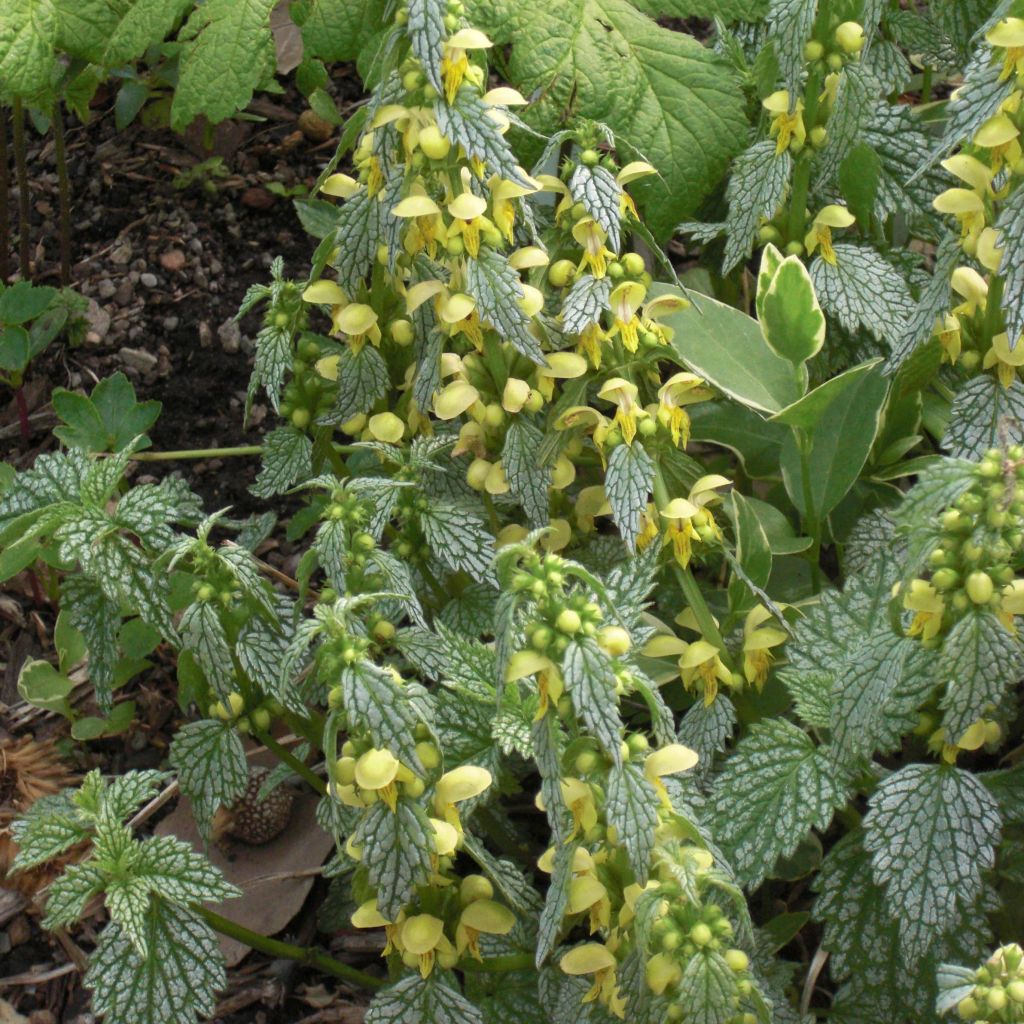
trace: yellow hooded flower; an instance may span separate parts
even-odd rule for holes
[[[847,228],[855,223],[855,218],[846,207],[835,204],[824,206],[815,217],[810,228],[805,237],[804,243],[808,256],[812,255],[820,246],[822,258],[831,265],[836,265],[836,256],[832,243],[832,230]]]
[[[599,279],[604,277],[607,271],[607,259],[615,255],[606,247],[607,234],[604,228],[592,217],[584,216],[573,225],[572,234],[576,242],[583,247],[583,253],[579,268],[589,267],[594,277]]]
[[[632,161],[621,168],[616,175],[616,180],[620,187],[620,216],[638,218],[637,210],[633,200],[626,191],[625,185],[641,178],[657,173],[656,168],[644,161]]]
[[[1001,266],[1003,251],[999,244],[999,231],[993,227],[985,227],[977,239],[977,250],[975,256],[985,269],[994,274],[998,274]]]
[[[320,191],[326,195],[345,199],[349,199],[357,193],[363,187],[358,180],[346,174],[338,173],[329,176],[321,186]]]
[[[396,414],[389,412],[384,412],[370,417],[368,424],[368,429],[375,440],[394,444],[400,441],[405,430],[405,423]]]
[[[1024,366],[1024,344],[1020,339],[1014,349],[1010,349],[1008,335],[1005,331],[992,337],[992,344],[983,361],[983,367],[987,369],[996,366],[998,379],[1005,389],[1009,389],[1015,378],[1019,367]]]
[[[942,597],[929,582],[922,579],[913,579],[904,594],[903,607],[915,613],[908,631],[909,636],[920,635],[923,641],[930,641],[935,638],[941,627],[945,605]]]
[[[1004,63],[999,81],[1004,81],[1015,72],[1019,78],[1024,78],[1024,19],[1016,17],[1006,17],[986,32],[985,39],[992,47],[1005,49]]]
[[[694,525],[694,519],[700,510],[697,506],[688,500],[682,497],[673,499],[661,510],[660,515],[666,522],[665,542],[671,543],[676,560],[683,569],[687,568],[692,556],[692,543],[701,539]]]
[[[770,132],[771,137],[776,138],[776,154],[780,154],[797,142],[796,151],[802,149],[806,141],[806,130],[803,118],[803,99],[798,99],[795,108],[791,109],[790,97],[787,90],[778,90],[763,100],[762,105],[772,117]]]
[[[689,644],[678,660],[680,673],[684,686],[688,689],[702,688],[704,706],[710,706],[717,695],[719,682],[732,686],[732,675],[721,659],[721,650],[704,639],[700,639]]]
[[[532,194],[540,190],[539,182],[528,187],[494,175],[487,184],[491,194],[491,204],[493,221],[509,243],[512,244],[514,239],[514,227],[516,211],[516,201],[527,195]]]
[[[406,231],[403,240],[403,246],[411,256],[425,249],[432,259],[437,258],[438,246],[447,243],[448,231],[441,209],[436,202],[427,195],[421,184],[413,187],[412,192],[393,207],[391,212],[395,217],[412,220],[412,227]]]
[[[537,389],[546,400],[550,401],[553,397],[555,380],[562,379],[575,379],[584,375],[587,371],[587,364],[584,358],[576,353],[568,351],[560,351],[547,354],[546,365],[536,368]]]
[[[635,354],[639,345],[639,331],[641,323],[637,314],[646,296],[646,288],[637,281],[622,281],[611,291],[609,300],[613,319],[612,328],[606,333],[609,338],[619,335],[626,350]]]
[[[351,916],[351,922],[354,927],[367,929],[380,928],[385,928],[386,944],[381,956],[386,956],[397,949],[401,927],[405,919],[404,911],[400,913],[399,917],[394,923],[381,916],[375,898],[361,904]]]
[[[947,314],[943,317],[936,318],[933,330],[933,336],[937,338],[943,351],[942,356],[944,361],[948,360],[951,365],[955,365],[960,355],[962,347],[961,329],[959,320],[954,314]]]
[[[660,780],[665,776],[690,770],[698,763],[699,757],[695,751],[681,744],[669,744],[650,753],[644,763],[644,775],[654,787],[658,794],[662,804],[668,810],[672,809],[666,788]]]
[[[1020,132],[1008,111],[1004,110],[989,118],[975,133],[973,141],[976,145],[990,150],[990,157],[994,171],[998,172],[1005,163],[1016,164],[1021,155]]]
[[[685,447],[689,439],[691,423],[684,407],[704,401],[713,396],[711,390],[705,387],[703,378],[688,372],[679,372],[670,377],[658,391],[659,403],[658,419],[669,427],[674,445]]]
[[[466,50],[487,49],[494,45],[484,33],[472,28],[465,28],[456,32],[445,41],[442,54],[441,71],[445,89],[446,98],[449,104],[453,103],[469,67],[469,62]]]
[[[398,793],[396,784],[401,766],[399,761],[386,749],[371,749],[359,757],[355,766],[355,781],[360,790],[367,792],[374,792],[394,813],[396,806]]]
[[[946,190],[933,200],[933,207],[938,213],[955,216],[960,223],[962,238],[972,240],[976,243],[977,237],[985,226],[986,220],[985,205],[982,197],[972,190],[959,187],[955,187]]]
[[[478,943],[480,934],[507,935],[515,925],[515,916],[508,908],[490,899],[485,898],[472,901],[462,911],[456,929],[456,950],[461,955],[467,951],[477,961],[482,962]]]
[[[567,908],[569,914],[588,913],[590,934],[593,934],[601,929],[607,929],[610,923],[611,905],[607,889],[595,875],[584,874],[571,879]]]
[[[573,777],[567,777],[560,780],[560,788],[566,804],[572,813],[574,825],[573,835],[583,835],[598,823],[598,814],[593,792],[590,786],[581,779]]]
[[[444,922],[431,914],[420,914],[407,919],[402,926],[400,934],[400,941],[403,952],[403,960],[409,967],[417,968],[423,978],[427,978],[433,970],[435,959],[439,960],[443,966],[452,967],[457,961],[458,955],[453,946],[444,934]]]
[[[487,201],[482,197],[476,195],[467,189],[454,198],[447,206],[447,211],[454,220],[448,229],[448,237],[461,236],[467,253],[475,259],[479,254],[482,233],[492,226],[492,222],[485,216],[487,209]]]
[[[984,310],[987,302],[988,290],[988,284],[974,268],[964,267],[959,267],[954,270],[951,279],[951,289],[966,300],[952,310],[954,314],[972,317],[980,310]]]
[[[487,790],[493,781],[490,772],[483,768],[471,765],[463,765],[448,772],[439,779],[435,787],[434,806],[438,815],[462,833],[462,828],[456,804],[460,803],[478,796]]]
[[[574,976],[585,975],[594,975],[593,985],[584,997],[583,1003],[599,1000],[608,1007],[613,1014],[620,1018],[624,1017],[625,1001],[617,993],[615,973],[617,962],[613,954],[606,945],[595,943],[588,943],[570,950],[560,960],[559,966],[564,973]]]
[[[746,616],[744,623],[743,658],[743,671],[747,682],[756,686],[760,690],[767,679],[768,673],[774,658],[771,650],[786,641],[787,633],[774,624],[774,620],[770,612],[761,605],[755,605]]]
[[[638,389],[634,384],[620,377],[613,377],[604,382],[597,396],[615,404],[617,408],[613,421],[618,425],[627,444],[631,445],[636,433],[638,420],[644,412],[638,403]]]

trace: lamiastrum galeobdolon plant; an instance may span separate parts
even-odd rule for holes
[[[320,186],[341,204],[315,207],[324,232],[307,282],[285,280],[281,263],[244,304],[264,315],[250,397],[263,389],[284,422],[265,439],[257,496],[302,495],[287,535],[306,544],[294,596],[277,589],[252,552],[274,524],[206,515],[182,481],[128,485],[142,441],[68,422],[60,435],[68,447],[7,478],[0,510],[0,579],[28,568],[58,603],[58,677],[84,656],[101,713],[140,658],[161,643],[177,651],[180,707],[201,713],[174,736],[169,765],[204,830],[250,786],[242,735],[254,735],[292,772],[321,795],[318,821],[338,842],[329,866],[337,926],[382,929],[389,979],[250,933],[201,905],[234,893],[203,856],[172,837],[139,838],[126,823],[169,775],[140,771],[38,801],[16,829],[21,869],[75,852],[48,894],[46,923],[70,927],[101,893],[110,919],[90,957],[94,1009],[111,1021],[179,1021],[210,1013],[223,980],[215,929],[377,990],[367,1021],[743,1021],[800,1018],[822,978],[775,954],[807,930],[828,954],[832,1013],[847,1019],[929,1020],[954,1004],[965,1019],[1017,1020],[1016,960],[1005,946],[951,1003],[948,962],[977,962],[1012,927],[1023,812],[1019,768],[991,766],[1018,742],[1021,513],[1024,449],[978,432],[958,457],[904,458],[921,443],[923,396],[939,365],[912,359],[887,377],[880,358],[821,373],[832,331],[794,240],[767,238],[751,300],[757,320],[717,300],[656,283],[635,242],[649,243],[628,186],[654,170],[593,122],[557,134],[528,174],[506,140],[522,96],[487,79],[488,37],[468,24],[460,3],[417,0],[394,11],[373,95],[338,152],[354,144],[352,175],[327,169]],[[920,299],[930,354],[951,354],[948,281],[939,273]],[[993,22],[977,63],[1003,75],[1013,119],[1015,17]],[[983,222],[965,223],[963,257],[973,261],[1010,166],[982,189]],[[1013,281],[1021,267],[1007,233],[986,237],[986,272]],[[986,354],[1006,324],[991,283]],[[712,424],[720,446],[687,453],[689,434]],[[975,351],[977,308],[950,312]],[[754,926],[742,887],[765,894]],[[831,245],[823,220],[805,248]]]

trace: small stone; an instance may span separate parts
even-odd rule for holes
[[[110,299],[115,295],[117,288],[110,278],[103,278],[98,284],[97,289],[97,293],[102,300]]]
[[[140,275],[140,283],[145,287],[151,289],[157,287],[158,283],[159,283],[157,277],[153,274],[148,272]]]
[[[235,354],[240,350],[241,344],[241,332],[239,324],[232,318],[228,318],[218,327],[217,332],[222,348],[227,354]]]
[[[222,275],[223,271],[223,265],[217,258],[212,258],[209,263],[208,269],[210,274],[216,277]]]
[[[318,143],[325,142],[333,135],[335,126],[311,110],[305,110],[300,116],[298,120],[299,127],[305,136],[311,141]]]
[[[109,257],[111,262],[119,266],[127,266],[131,261],[133,254],[131,242],[126,239],[118,243],[112,250]]]
[[[134,289],[133,284],[129,278],[124,278],[119,285],[114,296],[114,301],[120,306],[126,306],[130,304],[134,296]]]
[[[191,252],[198,254],[203,252],[203,242],[197,237],[189,239],[188,246]]]
[[[200,321],[198,328],[198,335],[200,347],[204,349],[209,349],[212,345],[212,330],[209,324],[205,321]]]
[[[186,255],[181,249],[173,248],[161,254],[159,258],[160,265],[168,272],[178,272],[184,268],[186,261]]]
[[[245,189],[241,197],[242,204],[253,209],[267,209],[273,205],[275,201],[275,196],[267,190],[256,186]]]
[[[157,367],[158,359],[156,355],[144,349],[122,347],[118,352],[118,356],[125,365],[144,374],[149,373]]]
[[[111,321],[110,313],[95,301],[91,299],[85,314],[85,319],[88,326],[87,341],[93,344],[98,344],[104,340],[109,332]]]
[[[179,317],[175,316],[168,316],[163,319],[162,324],[163,329],[170,332],[176,330],[180,322]]]

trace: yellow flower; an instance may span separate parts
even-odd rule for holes
[[[945,606],[943,599],[929,582],[922,579],[914,579],[904,594],[903,607],[915,613],[908,631],[909,636],[920,635],[923,641],[930,641],[936,637],[941,626]]]
[[[998,172],[1007,161],[1013,164],[1019,159],[1021,147],[1019,141],[1020,131],[1007,111],[1003,110],[989,118],[975,133],[973,141],[978,146],[989,149],[994,171]]]
[[[773,624],[768,626],[764,624],[774,621],[770,612],[761,605],[755,605],[746,616],[744,624],[743,654],[744,660],[744,675],[748,683],[753,684],[760,690],[766,681],[770,667],[774,659],[771,649],[784,643],[787,638],[787,633]]]
[[[360,790],[367,792],[374,792],[394,813],[396,806],[398,793],[396,783],[401,766],[399,761],[386,749],[371,749],[359,757],[355,766],[355,781]]]
[[[810,228],[805,237],[804,243],[808,256],[812,255],[820,246],[822,258],[831,265],[836,265],[836,256],[832,243],[832,230],[850,227],[855,222],[855,218],[846,207],[835,204],[824,206],[815,217]]]
[[[960,153],[941,161],[941,165],[952,174],[969,185],[979,196],[990,195],[994,173],[990,167],[972,155]]]
[[[1018,367],[1024,366],[1024,343],[1019,339],[1014,349],[1010,349],[1008,335],[1005,331],[992,337],[992,344],[983,361],[983,368],[988,369],[995,365],[997,369],[997,375],[1000,382],[1005,389],[1009,389],[1015,378]]]
[[[613,326],[607,333],[607,337],[620,336],[624,347],[631,353],[635,353],[639,345],[639,329],[641,325],[637,314],[646,295],[646,288],[637,281],[623,281],[611,291],[609,300],[613,319]]]
[[[721,650],[704,639],[700,639],[689,644],[679,659],[679,669],[684,686],[688,689],[702,688],[704,706],[710,706],[717,695],[719,682],[732,686],[732,675],[721,659]]]
[[[583,835],[598,823],[598,815],[593,792],[590,786],[581,779],[573,777],[567,777],[560,780],[560,789],[566,804],[572,813],[574,825],[573,835]]]
[[[636,433],[638,419],[643,412],[638,403],[638,391],[637,386],[621,377],[615,377],[607,380],[598,392],[598,397],[613,403],[618,407],[613,421],[618,425],[627,444],[631,445]]]
[[[540,190],[540,186],[538,182],[529,187],[494,176],[488,182],[491,198],[492,216],[495,224],[510,244],[514,241],[514,228],[516,209],[515,201]]]
[[[515,925],[515,917],[508,908],[490,899],[485,898],[472,901],[463,910],[456,928],[456,950],[460,956],[467,951],[476,960],[482,962],[478,943],[480,934],[507,935]]]
[[[709,508],[712,503],[722,500],[716,489],[731,484],[726,477],[715,474],[710,474],[698,479],[694,484],[687,498],[680,497],[671,500],[660,513],[667,522],[665,542],[672,544],[675,557],[683,569],[688,566],[692,553],[692,541],[707,542],[721,539],[722,534]]]
[[[998,243],[999,239],[999,231],[993,227],[984,227],[978,238],[976,256],[977,260],[992,274],[998,274],[1001,264],[1003,252]]]
[[[467,189],[448,203],[447,209],[453,220],[448,230],[449,238],[461,235],[467,253],[475,259],[479,255],[481,234],[492,226],[492,222],[486,217],[487,201],[482,197],[476,195]]]
[[[615,971],[617,964],[615,957],[605,944],[587,943],[571,950],[561,958],[559,965],[564,973],[574,976],[587,975],[594,975],[593,985],[584,997],[583,1003],[599,1000],[607,1006],[616,1017],[624,1018],[625,1001],[618,994],[616,986]]]
[[[937,338],[943,351],[943,361],[948,360],[951,365],[955,365],[960,355],[962,347],[961,329],[959,320],[954,314],[947,314],[941,318],[936,318],[933,330],[933,336]]]
[[[957,187],[946,190],[934,199],[933,206],[938,213],[955,216],[960,223],[962,238],[976,243],[977,238],[986,223],[985,205],[982,197],[973,190]]]
[[[632,181],[657,173],[656,168],[644,161],[632,161],[621,168],[615,178],[621,189],[620,196],[620,215],[624,217],[631,216],[638,219],[637,210],[633,200],[626,191],[624,186]]]
[[[1024,18],[1008,17],[999,22],[986,33],[985,39],[993,47],[1005,49],[1004,64],[999,81],[1004,81],[1014,72],[1020,77],[1024,77]]]
[[[465,28],[456,32],[445,41],[442,56],[441,68],[446,98],[449,104],[453,103],[464,79],[469,66],[467,50],[490,48],[494,44],[483,32],[470,28]]]
[[[377,907],[375,898],[361,904],[351,916],[351,923],[358,928],[385,928],[386,944],[381,956],[386,956],[398,948],[397,944],[401,927],[405,919],[404,911],[400,913],[399,918],[393,922],[386,919],[381,915]]]
[[[447,421],[456,418],[468,410],[479,401],[479,393],[475,387],[467,381],[462,379],[457,379],[448,384],[434,396],[434,413],[439,419]]]
[[[582,874],[572,879],[569,890],[568,907],[568,914],[588,913],[590,933],[593,934],[602,928],[607,929],[610,923],[611,905],[607,889],[594,874]]]
[[[462,828],[456,804],[460,803],[478,796],[487,790],[493,781],[490,772],[483,768],[471,765],[462,765],[443,775],[438,781],[435,788],[434,805],[438,815],[462,833]]]
[[[439,246],[447,242],[448,232],[440,207],[424,191],[422,185],[416,185],[410,194],[393,207],[391,211],[393,216],[413,220],[413,225],[405,234],[402,245],[411,256],[425,249],[432,258],[436,258]]]
[[[772,116],[770,135],[776,139],[776,153],[781,154],[796,141],[798,151],[803,148],[806,141],[806,130],[803,118],[803,99],[798,99],[795,108],[791,109],[790,97],[787,90],[778,90],[762,101],[762,105]]]
[[[369,417],[368,428],[374,439],[394,444],[401,440],[405,429],[405,424],[396,414],[389,412],[385,412]]]
[[[644,763],[644,775],[655,788],[663,805],[668,810],[672,809],[666,788],[660,780],[665,776],[690,770],[698,763],[699,757],[695,751],[680,744],[669,744],[650,753]]]
[[[705,387],[703,378],[688,372],[679,372],[670,377],[658,391],[659,404],[658,419],[669,426],[674,445],[685,447],[689,439],[691,423],[684,407],[709,399],[712,395],[711,390]]]
[[[589,267],[595,278],[603,278],[607,270],[607,259],[615,255],[606,247],[607,234],[603,227],[590,216],[584,216],[573,225],[572,234],[577,243],[584,248],[580,268]]]
[[[423,978],[427,978],[433,969],[435,958],[441,962],[442,966],[451,967],[457,962],[458,956],[453,946],[444,934],[444,922],[431,914],[422,914],[408,918],[401,927],[400,940],[403,953],[403,961],[407,966],[418,969]]]
[[[951,279],[951,288],[966,301],[953,309],[954,314],[972,317],[980,310],[985,309],[988,293],[988,284],[973,268],[965,267],[959,267],[954,270]]]
[[[574,379],[583,376],[587,370],[587,363],[579,354],[567,351],[549,353],[546,357],[547,362],[545,366],[538,367],[536,371],[536,382],[537,389],[546,400],[551,401],[554,391],[554,381],[558,379]]]
[[[327,195],[345,199],[349,199],[362,188],[361,184],[354,178],[346,174],[338,173],[329,176],[321,186],[320,191]]]

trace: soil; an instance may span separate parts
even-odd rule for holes
[[[233,319],[249,285],[268,280],[271,260],[282,255],[287,275],[304,278],[315,243],[301,228],[289,194],[309,189],[336,146],[337,130],[326,139],[302,114],[307,104],[291,85],[282,96],[257,98],[248,112],[260,117],[176,136],[162,126],[137,123],[120,132],[115,129],[112,96],[102,97],[86,126],[68,117],[65,123],[72,198],[72,286],[90,300],[87,337],[77,348],[55,343],[31,368],[23,388],[30,412],[31,437],[22,437],[14,399],[0,387],[0,459],[22,468],[55,445],[49,431],[56,422],[48,401],[55,387],[90,390],[96,381],[121,370],[132,381],[139,399],[158,399],[164,410],[150,436],[156,451],[257,444],[274,422],[274,413],[258,402],[244,426],[243,409],[259,318]],[[38,911],[15,893],[0,887],[0,1020],[92,1024],[87,992],[69,962],[77,947],[40,930]],[[224,1023],[361,1022],[364,998],[295,965],[253,954],[234,971],[213,1019]],[[0,754],[24,734],[60,744],[66,727],[56,716],[25,715],[12,687],[20,663],[48,648],[54,613],[25,587],[0,591]],[[98,764],[107,773],[159,763],[177,719],[171,665],[164,663],[132,685],[141,724],[133,736],[95,743],[68,755],[69,769],[77,774]],[[53,141],[29,129],[31,278],[38,284],[60,284],[57,175]],[[230,505],[237,516],[266,509],[247,492],[259,466],[255,457],[144,464],[135,477],[180,471],[211,511]],[[352,66],[335,66],[330,88],[344,117],[361,98],[361,88]],[[292,927],[311,941],[318,888]],[[3,826],[13,807],[0,793],[0,878],[3,872]],[[5,980],[38,969],[45,972],[39,982],[4,984]],[[89,949],[95,937],[88,924],[73,940]],[[13,221],[17,215],[17,195],[12,179],[8,205]],[[17,264],[17,250],[8,255],[12,273]]]

